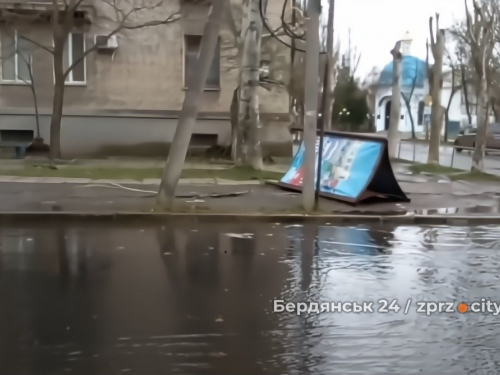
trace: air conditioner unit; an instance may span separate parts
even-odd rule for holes
[[[117,37],[116,35],[112,35],[112,36],[108,38],[107,35],[95,35],[95,43],[97,46],[98,50],[114,50],[118,48],[118,44]]]

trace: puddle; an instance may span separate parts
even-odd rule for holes
[[[398,226],[394,224],[354,226],[320,226],[310,223],[285,223],[218,222],[187,224],[172,222],[159,224],[74,221],[48,225],[43,222],[33,226],[3,225],[0,229],[0,374],[190,374],[194,375],[315,374],[497,374],[500,347],[498,317],[490,313],[438,313],[436,306],[441,301],[455,305],[463,301],[498,301],[498,282],[500,227]],[[353,312],[352,306],[372,305],[373,311]],[[428,313],[420,313],[417,301],[428,300]],[[318,310],[318,302],[329,305],[326,311]],[[299,310],[293,306],[306,306],[309,311]],[[345,307],[345,313],[336,311],[341,304]]]

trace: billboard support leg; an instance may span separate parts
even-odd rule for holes
[[[324,129],[324,123],[323,118],[320,122],[320,134],[319,141],[318,162],[317,168],[316,185],[315,200],[317,210],[319,207],[319,200],[321,185],[321,168],[323,160],[323,151]]]

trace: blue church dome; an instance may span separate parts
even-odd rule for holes
[[[403,56],[402,63],[402,72],[401,83],[402,87],[412,87],[416,77],[415,87],[424,88],[424,84],[427,79],[427,71],[426,62],[419,59],[419,58],[412,56]],[[392,61],[385,66],[380,75],[378,82],[381,85],[388,86],[392,86],[393,78],[393,63]]]

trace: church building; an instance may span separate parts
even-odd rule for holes
[[[401,50],[403,56],[401,66],[401,115],[399,125],[399,131],[406,134],[412,131],[412,118],[416,135],[425,133],[425,125],[430,123],[430,106],[426,105],[425,97],[429,95],[429,87],[427,73],[427,65],[425,61],[411,54],[412,36],[407,32],[402,39]],[[376,132],[388,131],[392,99],[393,69],[393,62],[389,61],[385,66],[374,83],[370,87],[375,96],[375,120]],[[459,91],[454,94],[450,107],[449,114],[450,121],[448,128],[449,136],[453,138],[468,121],[462,103],[462,95]],[[442,94],[442,101],[443,111],[447,107],[451,93],[451,69],[443,65],[443,74],[444,78]]]

